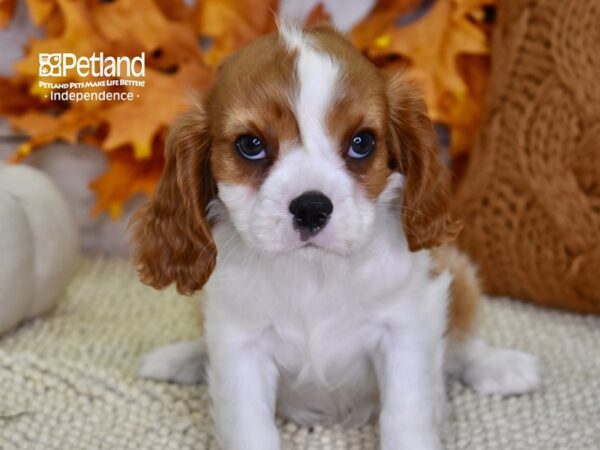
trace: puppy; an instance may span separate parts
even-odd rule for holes
[[[438,157],[435,132],[415,88],[401,76],[382,73],[331,28],[305,30],[281,25],[279,31],[258,40],[225,61],[212,87],[193,110],[184,115],[172,129],[166,151],[166,166],[154,198],[136,214],[133,224],[136,260],[142,282],[161,289],[173,283],[183,295],[204,289],[205,340],[177,344],[156,350],[144,359],[140,373],[146,377],[191,383],[202,380],[206,370],[218,443],[226,450],[277,450],[281,445],[274,419],[275,413],[303,425],[340,423],[358,426],[374,418],[379,421],[381,450],[440,450],[440,426],[444,413],[444,369],[478,391],[501,394],[524,393],[537,387],[541,379],[537,359],[521,352],[488,347],[474,336],[479,289],[472,266],[456,249],[445,246],[461,228],[448,214],[449,173]]]

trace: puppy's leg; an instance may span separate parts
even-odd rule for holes
[[[279,434],[275,424],[275,410],[278,375],[278,369],[267,351],[261,343],[260,337],[243,337],[239,330],[223,330],[226,326],[219,324],[219,330],[211,330],[207,325],[207,335],[210,357],[210,364],[208,372],[208,383],[212,404],[212,413],[217,440],[222,450],[280,450]]]
[[[445,345],[444,333],[446,322],[446,310],[440,307],[440,303],[447,295],[451,277],[446,273],[435,278],[421,293],[422,297],[414,300],[421,308],[415,311],[411,317],[394,320],[387,324],[373,354],[373,365],[377,378],[380,393],[381,407],[379,422],[380,430],[380,450],[438,450],[442,448],[440,434],[445,415],[445,391],[443,365]]]
[[[505,395],[525,393],[534,390],[541,385],[541,362],[534,356],[521,351],[492,347],[476,337],[476,325],[479,306],[482,294],[473,265],[467,257],[455,248],[447,246],[435,250],[433,254],[441,270],[449,270],[453,276],[450,293],[448,336],[448,346],[446,356],[446,371],[480,393]]]
[[[392,338],[388,338],[374,364],[378,379],[381,398],[381,409],[379,421],[380,431],[380,450],[441,450],[440,427],[444,409],[443,399],[444,395],[442,358],[443,348],[442,339],[440,339],[440,348],[437,352],[431,348],[423,348],[420,343],[399,342]]]
[[[142,357],[139,369],[139,373],[141,377],[157,380],[174,382],[184,384],[192,384],[204,382],[206,378],[206,368],[208,360],[207,353],[206,344],[203,338],[195,341],[186,341],[159,347]]]

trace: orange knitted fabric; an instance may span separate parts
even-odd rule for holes
[[[484,287],[491,294],[510,295],[542,304],[590,313],[600,313],[600,0],[499,0],[498,21],[492,44],[492,73],[489,87],[486,119],[464,179],[457,192],[456,211],[466,223],[458,242],[479,264]]]

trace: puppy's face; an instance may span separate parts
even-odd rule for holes
[[[410,248],[414,250],[440,244],[457,231],[447,215],[447,173],[439,161],[432,127],[413,88],[400,77],[386,77],[339,35],[326,28],[304,31],[285,27],[280,32],[260,39],[226,61],[200,107],[186,114],[173,129],[167,147],[167,166],[154,199],[136,216],[134,237],[142,280],[159,288],[176,281],[180,291],[190,293],[203,285],[215,264],[216,251],[206,220],[206,208],[217,197],[225,206],[236,230],[247,244],[265,254],[300,251],[307,247],[345,255],[365,245],[372,233],[377,203],[390,200],[390,193],[403,186],[402,211],[398,211],[398,225],[404,227]]]
[[[345,255],[365,243],[373,225],[375,204],[392,172],[386,141],[387,107],[384,80],[375,68],[343,39],[329,30],[317,30],[304,34],[292,29],[259,40],[225,62],[207,102],[213,140],[211,163],[219,197],[226,207],[237,230],[247,243],[266,253],[287,252],[309,246]]]

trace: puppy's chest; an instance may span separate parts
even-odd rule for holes
[[[308,381],[329,387],[344,384],[350,379],[363,376],[370,370],[371,362],[370,358],[386,325],[387,310],[398,302],[402,302],[402,283],[395,279],[396,270],[388,275],[382,273],[381,264],[363,262],[354,264],[343,260],[338,264],[286,264],[263,267],[257,265],[247,281],[256,299],[243,305],[243,312],[251,321],[264,324],[269,331],[263,338],[282,373],[301,382]],[[244,269],[237,272],[238,279],[241,273],[248,274]]]
[[[281,415],[303,424],[320,423],[332,423],[363,424],[372,414],[377,400],[377,387],[371,358],[376,342],[376,332],[359,317],[347,311],[340,310],[335,314],[310,315],[306,316],[299,313],[290,316],[272,329],[268,338],[274,360],[279,369],[278,410]]]
[[[298,383],[319,385],[329,389],[337,387],[349,382],[354,378],[364,376],[371,366],[369,355],[376,344],[377,327],[370,324],[358,312],[345,310],[343,308],[303,311],[298,308],[291,308],[286,315],[278,319],[271,329],[269,339],[272,353],[281,373]]]

